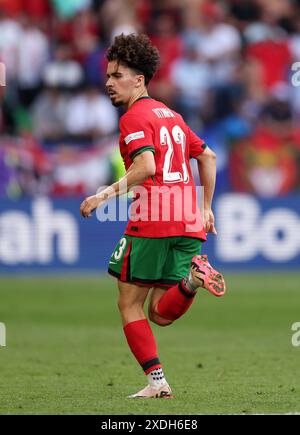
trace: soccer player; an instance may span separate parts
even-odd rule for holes
[[[144,311],[144,303],[149,295],[149,319],[160,326],[169,325],[184,314],[192,304],[198,288],[203,287],[218,297],[225,293],[225,284],[223,276],[212,268],[205,255],[200,255],[202,243],[208,232],[216,234],[213,212],[211,208],[216,176],[216,156],[186,124],[180,115],[148,95],[147,86],[159,65],[159,54],[146,35],[121,35],[116,37],[107,54],[108,63],[106,87],[113,106],[123,106],[127,112],[120,118],[120,150],[126,169],[126,175],[120,180],[99,193],[87,198],[82,202],[80,210],[83,217],[89,217],[93,211],[109,199],[133,189],[135,196],[132,206],[139,204],[133,211],[124,234],[114,251],[109,262],[109,273],[118,279],[119,296],[118,303],[124,331],[129,347],[148,378],[148,386],[129,397],[160,398],[172,398],[172,391],[165,377],[159,358],[155,339]],[[201,183],[204,188],[204,221],[202,226],[189,226],[191,213],[178,218],[179,207],[183,211],[196,204],[196,189],[190,166],[190,158],[197,159]],[[192,204],[177,202],[179,191],[185,200],[186,192],[192,192]],[[170,190],[170,196],[154,195],[155,188],[163,189],[158,193]],[[171,217],[163,219],[164,209],[168,205]]]

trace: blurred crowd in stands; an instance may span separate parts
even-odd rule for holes
[[[123,170],[118,153],[118,120],[122,112],[114,108],[105,94],[105,80],[106,74],[105,51],[115,36],[121,33],[146,32],[160,50],[161,65],[149,88],[150,95],[163,101],[182,114],[188,123],[218,153],[218,192],[249,192],[264,197],[274,197],[300,191],[300,85],[300,77],[296,80],[300,63],[300,0],[68,0],[0,0],[0,61],[6,65],[6,87],[0,87],[0,197],[18,198],[27,195],[43,194],[56,195],[83,195],[94,192],[98,186],[110,183],[121,175]]]

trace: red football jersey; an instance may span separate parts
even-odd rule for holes
[[[134,197],[131,207],[130,219],[127,226],[125,234],[138,237],[145,237],[158,238],[174,236],[182,236],[195,237],[205,240],[206,234],[203,228],[200,212],[197,206],[196,188],[190,166],[190,159],[195,158],[203,152],[206,146],[204,142],[190,129],[179,114],[171,110],[164,104],[149,97],[142,97],[133,104],[120,120],[120,151],[123,158],[126,170],[130,167],[135,157],[148,149],[154,153],[156,166],[156,172],[154,177],[149,177],[142,186],[134,187]]]

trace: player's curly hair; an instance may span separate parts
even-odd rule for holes
[[[123,34],[115,37],[114,42],[107,52],[106,57],[108,61],[115,61],[128,67],[145,76],[145,83],[147,86],[158,68],[160,58],[158,49],[153,45],[147,35],[143,34],[138,35],[134,34],[125,35]]]

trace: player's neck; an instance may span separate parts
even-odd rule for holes
[[[141,98],[145,97],[149,97],[147,89],[144,89],[144,90],[132,96],[127,104],[126,106],[125,104],[125,109],[128,110],[135,102]]]

